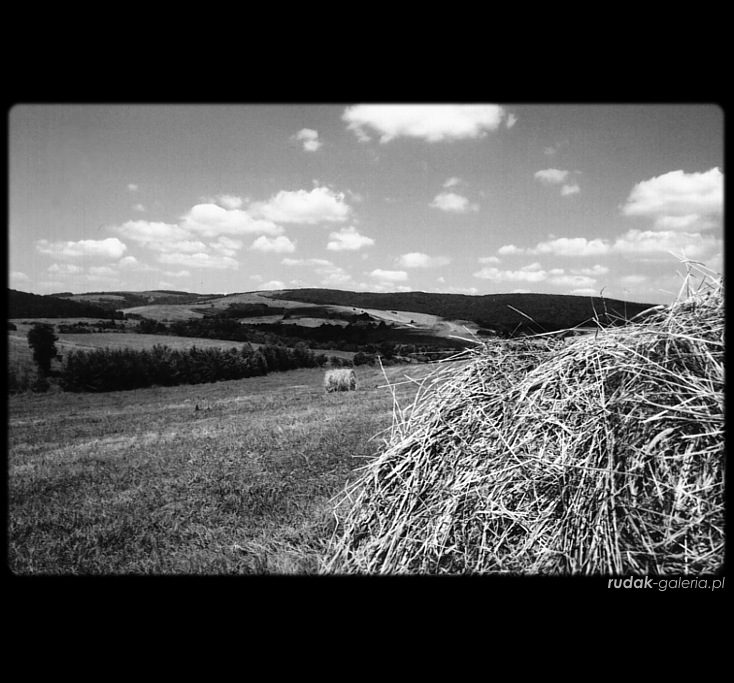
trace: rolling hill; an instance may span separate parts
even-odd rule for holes
[[[9,290],[9,318],[44,317],[48,318],[79,317],[108,318],[115,311],[163,322],[185,321],[206,318],[228,318],[249,325],[264,325],[276,333],[279,328],[293,336],[304,336],[296,327],[311,328],[315,331],[304,335],[317,337],[317,328],[330,337],[339,336],[335,328],[341,326],[347,336],[376,336],[370,332],[370,323],[381,328],[380,336],[397,341],[402,340],[401,336],[443,339],[477,333],[504,336],[550,332],[577,327],[619,325],[652,306],[648,304],[593,297],[540,294],[498,294],[478,296],[419,292],[391,293],[356,292],[330,289],[295,289],[227,294],[197,294],[164,290],[136,292],[125,291],[78,294],[64,293],[42,296]]]

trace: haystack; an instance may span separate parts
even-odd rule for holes
[[[327,392],[342,391],[349,391],[356,390],[357,386],[357,380],[355,371],[348,368],[332,369],[327,371],[324,376],[324,387]]]
[[[670,574],[714,573],[722,566],[724,553],[724,342],[723,281],[708,279],[698,291],[630,326],[599,331],[594,336],[563,343],[538,341],[482,347],[470,353],[459,371],[453,363],[427,381],[404,421],[396,420],[383,452],[365,467],[360,478],[349,487],[337,511],[338,523],[324,571],[346,573]]]

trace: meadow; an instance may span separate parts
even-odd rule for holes
[[[11,395],[8,400],[8,566],[17,575],[141,575],[311,574],[320,571],[335,524],[334,510],[347,484],[379,450],[389,436],[396,406],[408,405],[415,395],[419,380],[435,369],[429,364],[358,369],[358,391],[328,394],[324,391],[322,369],[303,369],[220,383],[95,394],[48,393]]]

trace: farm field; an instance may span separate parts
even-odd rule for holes
[[[150,349],[156,345],[164,345],[173,349],[208,348],[216,348],[229,349],[235,347],[240,349],[244,343],[227,340],[146,334],[113,332],[104,332],[84,334],[62,333],[57,332],[58,340],[55,345],[62,356],[72,350],[89,350],[106,348],[115,349],[126,348],[136,350]],[[18,330],[8,332],[8,353],[10,366],[15,364],[32,365],[32,353],[27,341],[27,334],[32,326],[14,320]],[[327,349],[317,351],[326,355],[349,359],[353,358],[354,352]],[[52,324],[71,324],[71,320],[38,319],[38,322],[48,322]],[[53,361],[52,367],[58,370],[61,366],[57,361]],[[262,344],[252,343],[253,348],[258,349]]]
[[[10,396],[8,408],[8,560],[11,571],[20,575],[43,574],[83,575],[317,573],[335,524],[334,506],[349,479],[379,450],[392,425],[395,406],[409,406],[421,380],[436,366],[420,365],[358,369],[358,391],[325,394],[321,369],[305,369],[213,384],[94,394],[51,393]]]

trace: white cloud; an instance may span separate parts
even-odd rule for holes
[[[532,283],[545,282],[559,287],[580,289],[593,286],[597,281],[590,274],[600,274],[604,268],[600,266],[585,271],[577,270],[567,274],[563,268],[555,268],[548,270],[543,269],[540,263],[534,262],[516,270],[502,270],[491,266],[487,266],[474,273],[474,277],[501,282],[528,282]]]
[[[233,195],[225,194],[221,194],[216,197],[216,202],[222,206],[227,209],[238,209],[242,207],[243,201],[241,198]]]
[[[140,212],[145,212],[146,210],[144,205],[139,203],[132,206],[133,210]]]
[[[295,259],[288,257],[282,258],[281,264],[289,266],[332,266],[333,262],[323,259],[312,258],[302,259]]]
[[[457,177],[450,177],[444,182],[443,187],[445,188],[449,188],[457,185],[461,183],[461,179]]]
[[[128,221],[115,229],[119,234],[138,243],[143,246],[155,245],[159,244],[163,245],[159,250],[164,251],[169,242],[186,240],[191,237],[191,233],[177,225],[166,223],[146,221]]]
[[[215,251],[226,256],[235,256],[238,250],[243,246],[243,242],[239,240],[234,240],[222,235],[216,242],[210,243],[210,247]]]
[[[505,115],[504,109],[498,105],[486,104],[475,105],[439,104],[416,105],[408,104],[393,104],[387,105],[371,104],[348,107],[341,116],[348,124],[348,129],[353,131],[363,143],[371,139],[365,129],[371,129],[379,135],[381,143],[386,143],[395,138],[402,136],[418,138],[431,142],[485,137],[488,131],[496,131]]]
[[[408,268],[424,268],[441,266],[450,263],[450,258],[441,256],[437,257],[432,257],[420,252],[414,252],[401,255],[397,260],[398,265]]]
[[[127,185],[127,189],[132,192],[137,191],[139,188],[137,184],[131,183]]]
[[[317,151],[322,146],[322,142],[318,138],[318,132],[312,129],[304,128],[290,138],[291,140],[298,141],[303,141],[303,147],[304,151]]]
[[[502,260],[496,256],[490,256],[488,257],[482,257],[478,259],[480,263],[487,264],[499,264]]]
[[[18,271],[14,271],[9,274],[9,276],[11,283],[15,282],[20,283],[24,283],[30,281],[29,277],[26,273]]]
[[[317,187],[309,191],[304,190],[292,191],[281,191],[270,199],[264,202],[254,202],[249,205],[249,210],[253,215],[277,222],[289,223],[314,224],[325,222],[338,222],[346,220],[350,216],[351,208],[344,200],[345,196],[343,192],[336,193],[326,187]]]
[[[250,212],[239,209],[226,209],[211,203],[195,205],[189,212],[182,217],[181,228],[197,233],[205,237],[214,237],[224,234],[240,235],[258,233],[273,235],[282,234],[283,229],[271,221],[254,218]]]
[[[283,235],[277,237],[271,238],[263,235],[256,239],[249,248],[253,250],[269,253],[292,253],[296,248],[294,243],[287,237]]]
[[[634,229],[628,231],[616,240],[612,248],[614,252],[634,259],[645,257],[649,259],[654,256],[656,260],[670,260],[675,258],[670,252],[683,255],[688,258],[704,261],[713,256],[721,247],[721,240],[711,235],[671,231],[642,231]]]
[[[107,266],[103,266],[99,267],[89,267],[89,275],[96,278],[101,278],[105,279],[114,277],[117,274],[115,270]]]
[[[539,243],[530,252],[537,254],[552,254],[566,256],[593,256],[606,254],[610,252],[611,246],[603,240],[599,239],[588,240],[585,238],[580,237],[578,238],[558,238]]]
[[[545,184],[560,184],[565,181],[570,171],[551,168],[538,171],[534,174],[535,178]]]
[[[596,264],[595,266],[575,269],[571,269],[571,272],[575,274],[594,276],[603,275],[609,273],[609,268],[598,264]]]
[[[389,282],[396,282],[407,281],[409,275],[404,271],[399,271],[376,269],[370,273],[370,276],[378,280]]]
[[[542,183],[548,185],[562,185],[560,192],[561,196],[568,196],[579,193],[581,190],[580,186],[574,182],[566,182],[570,173],[568,170],[551,168],[538,171],[533,176]]]
[[[681,170],[673,171],[636,184],[633,188],[626,202],[621,208],[623,214],[627,216],[640,216],[653,219],[655,228],[666,230],[703,230],[720,226],[723,213],[723,175],[717,166],[705,172],[686,173]]]
[[[505,245],[501,247],[496,252],[501,255],[506,255],[521,254],[525,252],[525,250],[514,245],[510,244],[511,245]]]
[[[80,273],[84,270],[81,267],[70,264],[53,264],[47,268],[48,272],[56,274],[63,274],[67,275]]]
[[[285,285],[282,281],[278,280],[272,280],[259,285],[258,288],[260,290],[277,290],[284,289]]]
[[[170,271],[164,271],[164,275],[168,277],[178,278],[181,277],[190,277],[191,272],[187,270],[181,270],[176,272]]]
[[[237,269],[239,264],[235,259],[227,256],[213,256],[203,252],[191,254],[181,253],[163,253],[159,255],[157,259],[159,263],[197,268],[226,269]]]
[[[429,205],[446,212],[465,213],[469,211],[478,211],[479,207],[477,204],[470,204],[468,198],[451,192],[444,192],[437,195]]]
[[[376,242],[371,238],[361,235],[352,225],[337,232],[331,232],[329,236],[331,241],[327,242],[327,249],[332,251],[357,250],[364,247],[373,245]]]
[[[37,240],[36,245],[37,250],[41,253],[57,257],[96,257],[114,259],[120,258],[127,249],[126,245],[117,238],[109,238],[102,240],[83,240],[75,242],[70,241],[64,242],[50,242],[45,239]]]
[[[649,280],[649,276],[637,274],[632,274],[621,277],[619,281],[624,286],[636,286],[648,281]]]
[[[539,264],[534,263],[517,270],[502,270],[492,266],[486,266],[480,270],[474,273],[474,277],[496,281],[521,282],[539,282],[547,279],[548,273],[540,268]]]
[[[515,124],[517,121],[517,116],[514,114],[509,114],[507,118],[506,123],[507,128],[512,128]]]

